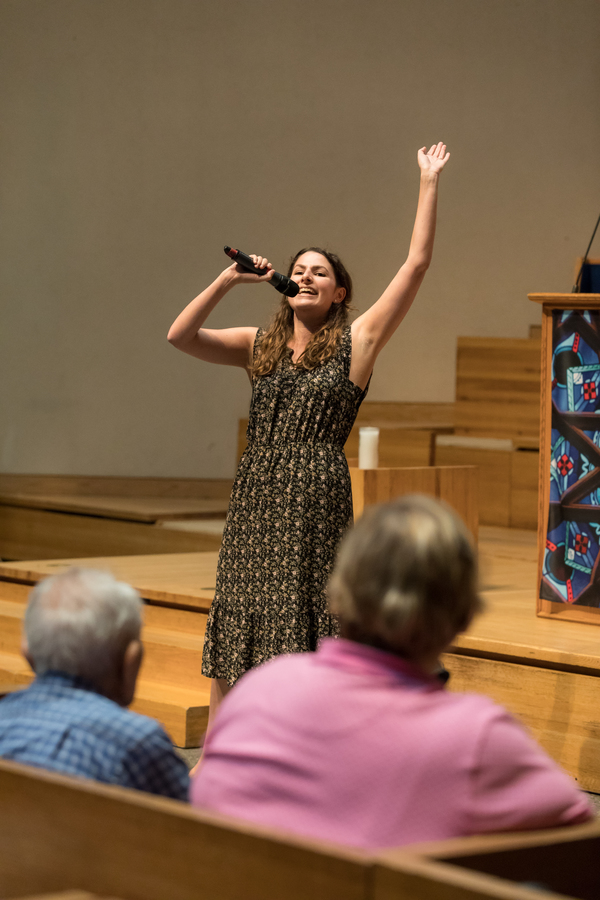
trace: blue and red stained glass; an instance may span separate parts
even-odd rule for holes
[[[552,404],[550,479],[550,504],[540,597],[547,600],[600,608],[600,311],[558,311],[553,312]]]

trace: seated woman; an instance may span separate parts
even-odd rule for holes
[[[330,584],[330,608],[339,617],[342,637],[322,639],[317,652],[282,656],[246,674],[224,702],[205,747],[204,760],[190,790],[193,805],[309,836],[365,848],[379,848],[488,832],[539,828],[583,822],[593,815],[589,800],[507,712],[484,696],[447,692],[435,675],[439,656],[481,608],[476,585],[476,557],[465,528],[450,508],[426,497],[412,496],[370,510],[344,539]]]

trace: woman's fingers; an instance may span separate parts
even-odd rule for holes
[[[255,255],[251,255],[252,260],[257,268],[272,268],[269,263],[267,259],[260,256]]]
[[[446,149],[446,145],[441,142],[437,144],[432,145],[428,155],[433,156],[440,158],[445,154]]]
[[[253,254],[249,255],[256,268],[262,270],[262,272],[252,272],[242,266],[238,263],[233,262],[233,267],[236,271],[242,282],[248,282],[269,281],[274,270],[272,266],[265,257]]]

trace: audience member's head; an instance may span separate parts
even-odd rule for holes
[[[465,526],[451,508],[429,497],[409,495],[394,502],[369,509],[342,542],[329,588],[331,610],[339,617],[343,637],[388,650],[422,665],[431,665],[457,634],[467,628],[472,618],[483,607],[477,591],[476,554]]]
[[[142,603],[136,591],[128,585],[117,581],[108,573],[84,568],[72,568],[66,572],[45,579],[32,590],[25,614],[23,652],[36,674],[41,675],[51,671],[61,672],[78,677],[93,685],[99,692],[125,706],[132,701],[143,649],[140,640]]]

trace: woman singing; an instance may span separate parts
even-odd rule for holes
[[[368,386],[375,360],[410,308],[431,260],[435,233],[438,178],[450,156],[443,143],[417,151],[421,173],[419,201],[407,259],[379,299],[350,325],[346,324],[353,289],[350,276],[337,256],[317,247],[302,250],[294,257],[287,273],[301,288],[295,298],[282,297],[280,308],[267,329],[243,327],[214,330],[202,327],[211,311],[236,284],[269,282],[273,269],[265,258],[252,256],[257,268],[265,268],[265,275],[252,274],[233,263],[177,316],[167,339],[179,349],[202,360],[246,369],[252,384],[247,448],[239,464],[232,492],[219,560],[215,595],[208,618],[202,672],[212,679],[211,720],[222,697],[244,672],[279,654],[315,650],[318,638],[338,633],[337,621],[328,614],[325,591],[339,542],[352,520],[352,499],[349,473],[343,449]]]

